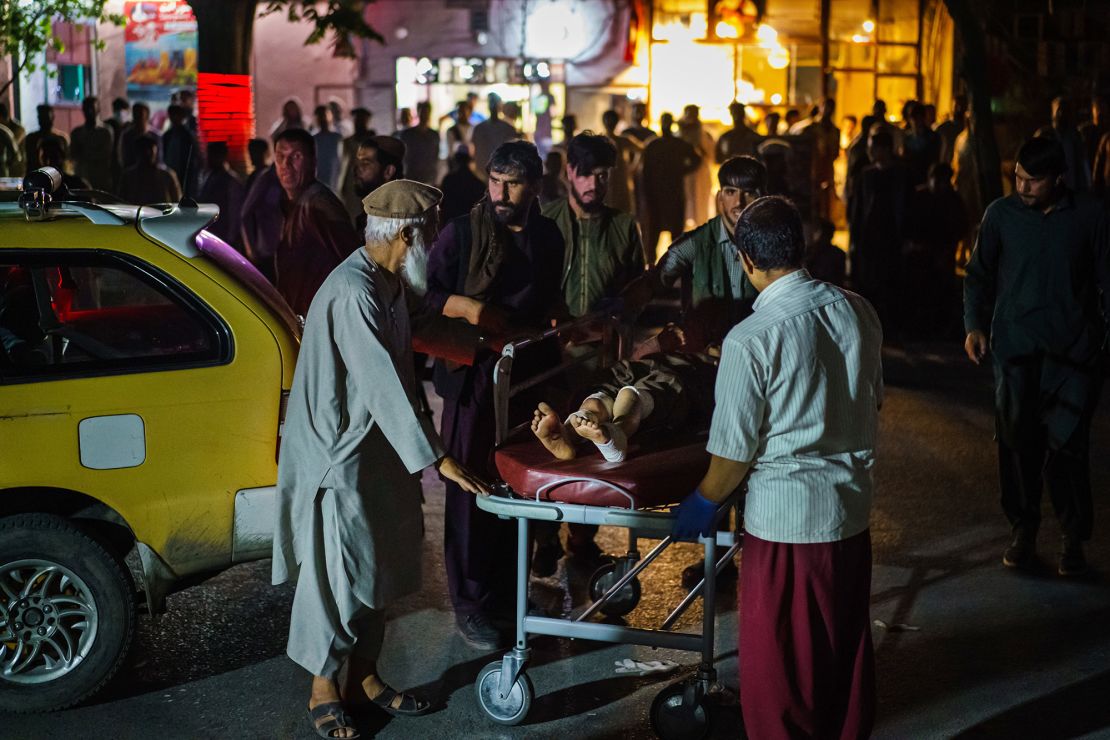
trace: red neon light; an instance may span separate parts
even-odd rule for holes
[[[227,141],[229,152],[229,162],[233,168],[240,170],[245,168],[247,142],[254,136],[255,127],[251,75],[207,73],[198,73],[197,98],[198,104],[200,137],[202,142]]]

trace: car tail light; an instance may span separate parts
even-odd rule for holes
[[[277,442],[275,455],[275,459],[280,458],[280,451],[281,441],[284,431],[285,420],[288,407],[290,392],[283,390],[280,395],[279,406],[279,415],[277,435]]]

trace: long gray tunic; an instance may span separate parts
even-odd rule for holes
[[[443,456],[443,445],[428,419],[418,412],[413,371],[409,317],[400,280],[375,265],[364,249],[356,250],[327,277],[312,302],[307,319],[287,413],[279,463],[277,519],[273,547],[273,584],[295,578],[306,558],[325,558],[322,548],[312,546],[312,528],[321,527],[326,536],[334,531],[342,552],[342,563],[327,563],[328,569],[341,565],[359,600],[375,610],[420,588],[422,520],[419,472]],[[325,490],[332,489],[338,515],[326,518],[321,502]]]

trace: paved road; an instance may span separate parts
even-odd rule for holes
[[[1104,402],[1097,418],[1092,450],[1097,519],[1096,540],[1088,551],[1095,569],[1089,578],[1067,582],[1053,575],[1057,529],[1048,511],[1040,540],[1046,563],[1041,572],[1019,575],[1002,569],[999,556],[1009,538],[996,502],[989,373],[962,362],[954,345],[887,354],[887,399],[883,411],[873,531],[875,559],[872,616],[888,625],[909,625],[900,632],[876,626],[880,713],[876,736],[886,738],[1110,737],[1110,595],[1105,574],[1110,570],[1110,407]],[[314,738],[304,714],[308,677],[282,655],[292,590],[268,586],[268,562],[240,566],[170,599],[170,614],[144,623],[130,663],[112,689],[93,704],[51,716],[0,717],[1,737],[118,738],[161,737]],[[420,687],[440,703],[439,711],[414,721],[365,718],[364,732],[383,738],[649,738],[648,711],[656,693],[695,663],[690,654],[552,640],[539,641],[531,671],[538,697],[524,726],[504,729],[485,720],[473,699],[472,679],[492,657],[470,649],[453,634],[442,570],[442,487],[428,485],[424,555],[425,592],[398,606],[388,629],[383,671],[396,686]],[[666,554],[645,585],[645,598],[629,622],[649,627],[681,595],[677,572],[695,557],[688,545]],[[718,603],[719,665],[723,682],[735,686],[735,603],[730,592]],[[556,577],[533,585],[546,607],[561,608],[580,598],[584,575],[564,563]],[[629,678],[614,674],[614,662],[629,657],[675,660],[685,667],[670,677]],[[736,737],[736,710],[725,710],[714,736]],[[615,553],[621,546],[620,532],[602,531],[603,542]],[[681,625],[696,632],[701,614],[695,609]]]

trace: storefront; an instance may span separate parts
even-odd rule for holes
[[[429,102],[437,116],[445,115],[470,94],[478,95],[481,112],[485,113],[485,102],[489,94],[497,94],[505,105],[507,117],[520,131],[534,132],[537,143],[550,143],[554,131],[560,129],[559,117],[566,108],[565,68],[563,62],[544,60],[522,60],[503,57],[457,57],[437,59],[408,57],[399,57],[396,61],[396,108],[415,110],[417,103]]]
[[[827,95],[836,98],[840,115],[865,115],[877,97],[886,100],[892,119],[898,121],[903,103],[914,99],[934,103],[942,113],[951,108],[953,69],[953,27],[941,0],[766,0],[762,18],[751,0],[654,0],[648,58],[649,99],[654,119],[665,110],[677,114],[689,103],[700,105],[703,121],[728,123],[727,107],[734,98],[749,105],[754,117],[761,118],[769,111],[794,107],[804,111]]]

